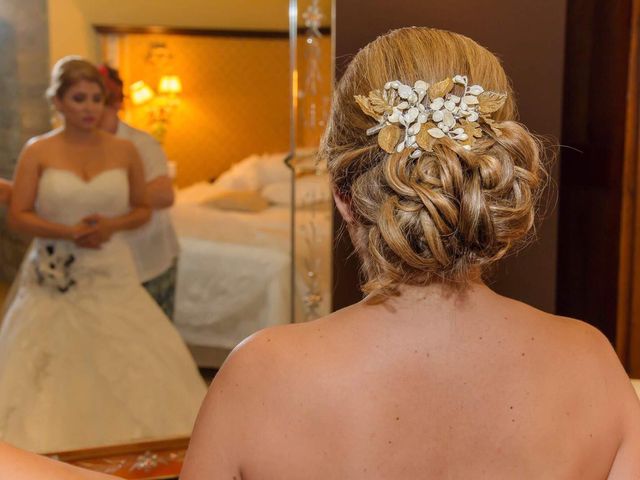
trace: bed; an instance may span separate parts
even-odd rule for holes
[[[296,179],[296,272],[292,314],[291,269],[291,172],[284,164],[284,154],[272,155],[253,155],[235,165],[212,183],[198,183],[178,192],[172,216],[178,234],[180,250],[174,319],[177,328],[191,349],[199,366],[217,368],[229,352],[243,339],[261,328],[306,318],[305,309],[311,287],[309,270],[314,269],[314,280],[327,292],[329,278],[327,257],[330,247],[330,191],[326,175],[309,175]],[[328,311],[328,298],[326,294],[320,301],[317,311]]]

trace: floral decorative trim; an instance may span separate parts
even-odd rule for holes
[[[113,475],[125,478],[146,478],[151,479],[168,478],[174,478],[172,474],[175,470],[176,480],[184,459],[185,451],[181,449],[180,450],[158,451],[147,451],[139,455],[135,454],[131,454],[119,455],[112,458],[100,458],[90,461],[75,461],[69,462],[75,465],[86,469]],[[161,473],[162,477],[158,476]]]
[[[75,257],[71,250],[71,247],[60,242],[42,242],[38,247],[36,256],[33,262],[33,264],[38,284],[52,287],[62,293],[66,292],[77,283],[72,276],[71,267],[75,261]]]
[[[430,85],[419,79],[412,87],[397,80],[387,82],[382,90],[376,90],[369,92],[368,96],[356,95],[355,99],[364,113],[378,121],[378,125],[367,129],[367,135],[378,135],[378,143],[382,149],[388,153],[402,152],[405,148],[413,150],[410,158],[419,158],[424,151],[432,152],[434,145],[446,138],[459,142],[465,149],[470,150],[476,139],[482,137],[483,131],[480,127],[480,122],[486,124],[496,136],[501,136],[500,126],[491,118],[491,114],[503,106],[507,98],[507,94],[487,91],[480,85],[469,85],[467,76],[458,75]],[[451,92],[456,84],[464,87],[462,96],[455,95]]]

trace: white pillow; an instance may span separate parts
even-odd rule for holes
[[[235,164],[228,170],[222,173],[214,183],[220,190],[229,191],[257,191],[270,184],[290,180],[292,175],[291,171],[284,162],[286,155],[284,152],[279,154],[274,154],[252,155]]]
[[[198,182],[186,187],[178,190],[176,194],[176,204],[188,204],[201,203],[211,196],[215,192],[220,190],[212,184],[208,182]]]
[[[304,207],[318,203],[327,202],[331,199],[331,193],[328,175],[309,175],[296,179],[296,192],[295,207]],[[272,204],[277,205],[291,205],[291,181],[271,183],[262,189],[262,196]]]
[[[261,211],[269,207],[269,202],[257,192],[241,191],[224,191],[215,193],[201,203],[201,205],[222,210],[256,213]]]
[[[231,166],[231,168],[223,173],[212,183],[221,190],[228,191],[258,191],[261,187],[258,174],[257,165],[259,158],[257,155],[253,155]]]
[[[280,182],[291,181],[292,177],[292,170],[286,165],[284,161],[287,155],[286,153],[280,153],[278,154],[264,154],[257,159],[257,171],[260,188],[263,188],[271,184]]]

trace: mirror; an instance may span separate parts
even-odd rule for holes
[[[169,1],[120,2],[116,10],[112,2],[88,0],[49,1],[47,10],[44,0],[28,0],[19,11],[0,11],[0,31],[11,54],[4,57],[2,67],[8,75],[7,112],[15,131],[2,148],[0,175],[11,179],[20,148],[28,138],[50,130],[50,111],[43,97],[52,64],[65,55],[78,54],[94,62],[105,62],[119,71],[125,94],[120,120],[157,138],[169,161],[168,174],[177,193],[168,217],[175,229],[180,249],[177,263],[173,324],[204,376],[209,379],[239,341],[259,329],[273,325],[311,319],[330,311],[331,200],[325,169],[316,160],[317,143],[328,113],[332,75],[331,8],[330,0],[248,2],[244,1],[214,5],[204,0],[189,0],[178,5]],[[19,291],[8,291],[31,239],[9,232],[4,223],[1,228],[2,292],[7,310]],[[45,452],[103,446],[99,430],[78,442],[46,447]],[[141,348],[144,340],[127,345],[125,335],[116,356],[128,358],[131,351]],[[48,374],[46,362],[34,368],[36,378],[24,377],[26,388]],[[151,441],[145,432],[134,427],[122,442]],[[0,438],[13,441],[1,431],[13,412],[0,410]],[[132,357],[126,370],[108,372],[115,377],[136,371],[136,363]],[[31,40],[27,53],[19,40],[25,31]],[[90,345],[93,350],[106,346],[97,335]],[[121,394],[133,403],[141,399],[126,391]],[[176,380],[167,369],[166,378],[157,382]],[[29,70],[15,67],[29,61]],[[67,402],[82,402],[72,394]],[[153,342],[153,332],[148,332],[147,341]],[[88,348],[74,343],[69,348]],[[32,268],[28,260],[21,269]],[[160,426],[167,418],[156,418]],[[65,352],[52,351],[52,357]]]
[[[167,30],[162,33],[99,27],[102,50],[111,65],[116,65],[130,93],[121,116],[128,124],[155,134],[175,166],[176,201],[171,211],[171,218],[179,239],[180,255],[178,263],[174,318],[175,326],[187,342],[199,366],[217,369],[226,356],[242,339],[261,328],[290,321],[290,205],[277,194],[291,184],[291,172],[284,162],[289,146],[289,61],[287,32],[228,32]],[[175,79],[177,92],[166,92],[162,81]],[[280,11],[285,15],[287,5],[282,1]]]

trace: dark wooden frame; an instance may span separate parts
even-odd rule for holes
[[[623,217],[623,190],[628,187],[623,179],[626,131],[630,49],[631,41],[631,0],[604,2],[597,0],[570,0],[568,4],[562,142],[559,192],[559,227],[557,283],[557,313],[582,319],[597,327],[615,344],[616,340],[620,265],[622,261],[620,249],[622,228],[625,221]]]
[[[268,38],[289,39],[289,30],[231,30],[186,28],[159,26],[128,26],[94,25],[94,29],[99,33],[104,34],[155,34],[201,36],[211,37],[252,38]],[[324,35],[330,35],[331,31],[331,27],[321,27],[320,32]],[[297,34],[302,35],[306,33],[306,29],[300,27]]]
[[[625,142],[623,166],[623,175],[619,277],[618,281],[617,328],[616,350],[631,376],[640,377],[640,194],[640,97],[639,92],[640,72],[640,0],[633,0],[630,43],[627,104]]]

